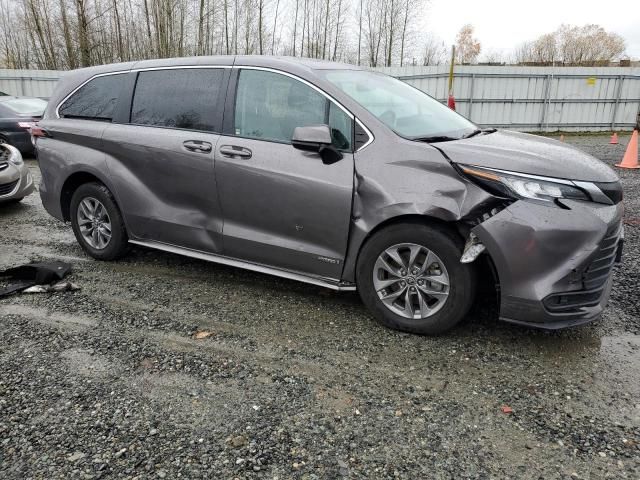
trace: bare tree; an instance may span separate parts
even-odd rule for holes
[[[422,65],[427,66],[444,64],[447,58],[447,48],[445,44],[442,40],[438,39],[432,35],[427,35],[423,42],[421,61]]]
[[[556,31],[542,35],[532,42],[526,42],[517,48],[515,54],[516,63],[531,63],[544,65],[553,64],[590,66],[600,64],[605,64],[623,55],[626,47],[624,39],[615,33],[606,32],[603,28],[597,25],[586,25],[581,27],[566,25],[562,25]]]
[[[493,64],[499,64],[504,63],[504,55],[500,51],[492,49],[488,51],[483,54],[480,60],[482,63]]]
[[[186,55],[229,54],[285,54],[346,61],[373,66],[403,64],[409,59],[423,57],[414,25],[423,0],[104,0],[0,0],[0,65],[15,68],[35,68],[68,69],[111,62]]]

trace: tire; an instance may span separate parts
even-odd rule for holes
[[[444,228],[416,222],[392,225],[374,234],[363,246],[358,258],[356,269],[357,287],[363,302],[378,321],[389,328],[415,334],[432,335],[440,334],[451,329],[462,320],[473,304],[476,288],[476,278],[474,265],[460,263],[464,243],[460,237]],[[399,252],[401,261],[408,266],[409,258],[415,249],[420,252],[416,258],[415,268],[428,270],[423,274],[404,270],[410,276],[404,276],[387,252]],[[407,289],[414,288],[409,298],[403,293],[394,297],[401,289],[402,282],[396,281],[396,276],[387,274],[389,266],[400,275]],[[387,302],[397,302],[390,306],[382,301],[377,292],[376,286],[389,284],[389,289],[385,288],[381,290]],[[433,292],[435,296],[423,294],[423,289]],[[407,317],[413,313],[419,318]],[[422,287],[417,286],[421,280]]]
[[[71,199],[70,208],[70,214],[73,231],[78,242],[85,252],[95,259],[102,260],[114,260],[124,255],[128,248],[128,237],[122,216],[113,196],[105,185],[98,183],[86,183],[77,188]],[[95,200],[103,206],[98,211],[98,216],[103,220],[107,219],[110,225],[111,235],[106,244],[103,236],[99,239],[103,241],[93,245],[87,239],[83,233],[85,226],[81,228],[78,211],[85,200],[91,204],[96,205]],[[106,217],[102,214],[106,210]],[[106,233],[106,227],[102,230]],[[105,221],[102,226],[106,225]]]

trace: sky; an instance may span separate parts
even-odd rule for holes
[[[636,59],[640,59],[640,2],[636,0],[620,0],[612,2],[589,0],[536,0],[532,2],[513,0],[429,0],[425,14],[425,28],[441,39],[448,45],[454,43],[456,34],[465,23],[472,23],[475,27],[475,36],[480,40],[484,53],[491,50],[507,54],[517,45],[524,41],[534,39],[540,35],[553,31],[563,23],[581,26],[592,23],[601,25],[605,30],[621,34],[627,41],[627,54]]]

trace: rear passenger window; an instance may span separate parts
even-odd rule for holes
[[[131,113],[131,123],[135,124],[215,132],[219,130],[220,124],[217,117],[216,108],[221,90],[224,69],[172,69],[140,72],[136,84]]]
[[[113,74],[94,78],[80,88],[58,108],[58,113],[60,117],[69,118],[76,118],[92,120],[108,121],[112,121],[115,108],[120,92],[124,84],[126,76],[125,74]]]

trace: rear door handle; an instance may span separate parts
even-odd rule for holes
[[[212,151],[212,144],[205,141],[192,140],[183,142],[183,145],[187,150],[199,153],[208,153]]]
[[[244,147],[232,145],[222,145],[219,150],[221,155],[231,158],[237,158],[248,159],[252,157],[252,151],[249,149]]]

